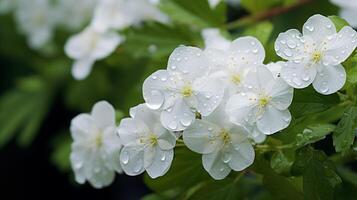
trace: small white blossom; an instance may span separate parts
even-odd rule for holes
[[[122,146],[119,138],[116,133],[115,116],[115,110],[107,101],[100,101],[94,105],[91,114],[80,114],[73,119],[70,127],[73,140],[72,147],[72,151],[70,157],[71,164],[75,174],[75,180],[79,183],[83,184],[87,180],[94,188],[100,188],[107,186],[113,182],[115,175],[115,171],[121,172],[121,169],[119,160],[120,150]]]
[[[339,13],[341,17],[345,19],[351,26],[356,27],[357,27],[357,1],[353,0],[331,0],[331,2],[341,7],[340,13]]]
[[[246,37],[241,37],[231,42],[221,36],[218,29],[205,29],[202,33],[205,43],[205,48],[204,52],[212,64],[212,68],[211,73],[213,77],[218,77],[224,84],[225,89],[226,87],[230,96],[242,90],[242,84],[249,70],[254,68],[259,65],[262,65],[265,57],[265,51],[263,46],[256,38],[248,36]]]
[[[164,127],[172,131],[179,131],[183,130],[189,126],[194,122],[196,112],[199,112],[202,116],[206,116],[213,112],[220,102],[223,96],[224,91],[219,80],[208,76],[210,69],[210,64],[207,57],[203,53],[200,48],[182,46],[175,49],[169,58],[167,70],[158,70],[147,78],[143,85],[143,96],[148,107],[155,110],[160,109],[161,111],[161,121]]]
[[[266,65],[266,66],[272,73],[274,77],[281,77],[281,69],[285,63],[286,62],[279,61],[277,62],[273,63],[275,62],[273,62]]]
[[[140,104],[130,110],[131,118],[122,119],[118,129],[118,133],[124,145],[120,155],[120,162],[125,173],[132,176],[140,174],[146,170],[146,171],[150,177],[155,178],[162,176],[167,172],[171,165],[173,158],[173,149],[176,143],[176,139],[175,135],[164,128],[160,122],[160,112],[149,109],[145,104]]]
[[[251,126],[255,133],[254,132],[255,137],[261,136],[260,132],[267,135],[273,134],[287,127],[292,119],[288,108],[292,101],[293,95],[293,89],[280,78],[274,78],[273,74],[264,66],[260,66],[255,69],[250,71],[247,75],[244,84],[245,90],[235,95],[231,96],[227,103],[226,110],[232,122],[239,124],[247,125],[247,127]]]
[[[156,8],[158,1],[146,0],[101,0],[96,8],[92,23],[97,30],[104,31],[111,29],[116,29],[121,30],[129,26],[136,25],[140,23],[145,20],[154,20],[162,22],[168,22],[168,17]]]
[[[72,74],[74,78],[80,80],[86,78],[89,74],[95,61],[102,59],[106,57],[112,53],[121,42],[122,40],[121,36],[114,32],[99,32],[91,27],[88,27],[80,33],[71,37],[67,42],[65,46],[65,51],[67,55],[71,58],[75,60],[72,69]]]
[[[281,75],[284,80],[290,85],[295,88],[304,88],[312,83],[317,92],[327,95],[335,92],[342,88],[346,80],[346,73],[341,63],[349,57],[357,45],[357,32],[348,26],[343,27],[337,34],[335,26],[331,20],[321,15],[314,15],[307,20],[303,27],[303,36],[297,29],[292,29],[280,34],[275,43],[275,49],[278,55],[284,59],[288,60],[282,68]]]
[[[39,49],[50,42],[53,36],[54,29],[57,22],[55,15],[55,10],[53,5],[47,0],[18,0],[17,6],[15,11],[15,17],[18,26],[21,32],[27,36],[28,43],[31,48],[35,49]]]
[[[248,138],[249,134],[247,129],[242,126],[236,125],[230,122],[228,117],[224,109],[224,104],[221,104],[212,114],[206,117],[202,117],[202,120],[198,120],[183,132],[183,139],[187,147],[198,153],[203,154],[202,161],[204,168],[214,179],[219,180],[224,179],[229,174],[231,170],[237,171],[241,171],[250,166],[254,162],[255,152]]]

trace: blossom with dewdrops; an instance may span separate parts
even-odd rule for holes
[[[72,120],[70,128],[73,140],[70,158],[71,163],[75,176],[75,180],[82,185],[87,180],[94,188],[100,188],[107,186],[113,182],[115,176],[115,172],[122,172],[119,161],[119,154],[122,147],[120,139],[116,133],[115,114],[114,108],[107,101],[100,101],[94,105],[90,114],[81,114],[77,116]]]
[[[339,15],[347,21],[351,26],[356,27],[357,27],[357,1],[353,0],[330,0],[331,2],[340,7],[340,10]]]
[[[75,60],[72,69],[72,74],[75,79],[81,80],[87,77],[91,71],[93,65],[96,60],[99,60],[104,58],[111,54],[122,41],[122,37],[114,32],[100,32],[96,30],[92,26],[88,27],[78,34],[70,37],[65,46],[65,51],[67,55],[71,58]]]
[[[168,17],[159,10],[156,5],[159,1],[149,0],[101,0],[98,4],[94,14],[92,24],[97,30],[104,31],[112,29],[121,30],[130,26],[139,24],[145,20],[153,20],[161,22],[168,22]]]
[[[293,97],[293,89],[280,78],[275,78],[271,72],[264,66],[258,66],[255,70],[251,70],[247,75],[244,84],[245,90],[230,97],[226,105],[226,109],[231,121],[237,124],[246,124],[258,128],[255,130],[267,135],[273,134],[287,127],[291,120],[291,115],[288,108],[292,101]]]
[[[39,49],[41,48],[50,42],[53,36],[54,29],[57,22],[54,6],[47,0],[17,0],[17,5],[15,11],[15,18],[20,31],[26,35],[29,46],[34,49]]]
[[[242,126],[234,124],[230,122],[225,110],[225,104],[221,104],[213,113],[208,116],[198,120],[183,132],[183,140],[187,147],[196,152],[202,154],[202,161],[204,168],[214,179],[219,180],[224,179],[232,170],[237,171],[241,171],[250,166],[254,162],[255,153],[252,144],[250,143],[248,130]]]
[[[212,64],[212,68],[211,72],[212,76],[220,79],[223,83],[229,94],[232,95],[236,93],[241,91],[243,88],[242,82],[243,82],[249,70],[259,65],[263,64],[265,56],[265,51],[263,46],[256,38],[248,36],[246,37],[241,37],[231,42],[226,39],[220,35],[218,30],[212,29],[205,29],[202,33],[205,43],[205,48],[204,52]]]
[[[275,49],[278,55],[288,61],[283,66],[281,70],[281,77],[290,85],[295,88],[304,88],[308,86],[312,83],[316,91],[326,95],[334,93],[343,87],[346,80],[346,73],[341,63],[348,58],[357,46],[357,32],[348,26],[343,27],[337,34],[335,26],[330,19],[321,15],[314,15],[307,20],[303,27],[303,36],[297,29],[292,29],[280,34],[275,43]]]
[[[149,108],[161,111],[161,122],[163,126],[172,131],[182,131],[193,123],[197,112],[202,116],[206,116],[213,112],[220,103],[224,93],[224,91],[221,86],[221,81],[216,78],[208,76],[210,69],[210,62],[201,49],[194,47],[180,46],[173,51],[169,58],[167,70],[159,70],[155,72],[146,79],[143,85],[143,96]]]
[[[145,104],[140,104],[130,110],[131,118],[122,119],[118,128],[118,133],[124,145],[120,155],[120,163],[125,173],[132,176],[140,174],[145,171],[147,172],[150,177],[155,178],[162,176],[167,172],[171,165],[173,159],[174,153],[173,149],[176,144],[176,136],[167,130],[161,125],[160,118],[160,113],[157,111],[149,109]]]

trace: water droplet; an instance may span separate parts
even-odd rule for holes
[[[165,161],[166,159],[166,155],[167,154],[163,153],[160,159],[161,161]]]
[[[171,65],[171,69],[174,70],[177,68],[174,64],[172,67]]]
[[[296,78],[295,78],[292,80],[297,86],[301,86],[302,83],[301,83],[300,79]]]
[[[285,48],[284,53],[287,57],[291,57],[292,55],[292,51],[290,49],[286,49]]]
[[[121,156],[121,160],[124,165],[128,164],[130,157],[128,152],[127,151],[123,151],[122,155]]]
[[[310,31],[310,32],[314,31],[314,27],[312,26],[306,26],[306,29]]]
[[[172,121],[168,124],[168,128],[172,129],[172,130],[176,129],[178,125],[177,126],[177,122],[173,120],[174,121]]]
[[[258,49],[254,49],[251,51],[255,54],[259,53],[258,52]]]
[[[133,171],[136,173],[140,172],[141,168],[142,170],[143,165],[141,160],[139,158],[139,161],[138,159],[133,167]]]
[[[280,40],[281,45],[282,44],[286,44],[286,41],[284,40]]]
[[[220,171],[223,172],[224,170],[224,168],[220,168]]]
[[[308,76],[307,74],[303,76],[302,79],[302,80],[307,81],[311,80],[310,79],[309,74]]]
[[[321,90],[322,93],[327,93],[329,90],[330,89],[326,86],[324,86]]]
[[[163,103],[164,99],[160,91],[156,90],[154,90],[150,92],[150,96],[147,102],[147,106],[151,109],[154,109],[155,110],[160,108]]]
[[[232,157],[233,156],[229,153],[224,153],[222,159],[224,163],[227,163],[231,161]]]
[[[187,126],[191,125],[192,121],[192,118],[186,113],[185,112],[180,120],[180,122],[183,126]]]
[[[329,29],[333,28],[332,27],[332,25],[330,24],[328,24],[325,26]]]
[[[290,40],[288,40],[287,43],[288,47],[292,49],[294,49],[296,47],[296,43],[294,41]]]
[[[152,79],[155,80],[157,79],[157,76],[153,75],[155,76],[152,76]]]
[[[77,162],[79,163],[76,163],[74,167],[76,168],[74,169],[79,169],[83,167],[83,163],[81,162]]]

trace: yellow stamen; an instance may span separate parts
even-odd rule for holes
[[[315,63],[317,63],[321,61],[322,57],[322,53],[320,52],[314,52],[312,55],[312,61]]]
[[[231,139],[230,135],[228,131],[223,129],[222,131],[221,129],[220,135],[219,135],[223,141],[224,144],[226,144],[230,142],[231,140]]]
[[[238,85],[241,81],[241,79],[240,75],[236,74],[232,76],[231,79],[231,80],[233,83]]]
[[[192,96],[193,92],[192,87],[190,86],[184,86],[181,92],[184,97],[188,97]]]

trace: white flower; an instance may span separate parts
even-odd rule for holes
[[[161,121],[164,127],[172,131],[179,131],[183,130],[189,126],[194,122],[196,112],[199,112],[203,116],[209,115],[219,104],[223,96],[224,91],[219,80],[208,76],[210,69],[210,64],[207,58],[199,48],[182,46],[175,49],[169,58],[167,70],[158,70],[147,78],[143,85],[143,96],[148,107],[155,110],[160,109],[161,111]]]
[[[272,73],[274,77],[280,77],[281,75],[281,69],[285,63],[286,62],[279,61],[277,62],[272,62],[266,65],[266,66]]]
[[[273,134],[287,127],[292,119],[288,108],[292,101],[293,95],[293,89],[280,78],[274,78],[272,73],[264,66],[256,67],[256,70],[251,70],[247,75],[244,84],[246,90],[235,95],[231,96],[227,103],[226,109],[231,121],[237,124],[250,125],[257,128],[254,132],[255,136],[259,136],[260,132],[268,135]]]
[[[16,9],[15,15],[17,23],[19,27],[20,31],[26,35],[30,47],[34,49],[38,49],[42,47],[48,43],[52,39],[54,30],[57,20],[55,16],[54,8],[48,0],[18,0],[18,5]]]
[[[58,20],[59,25],[61,25],[70,30],[77,30],[82,27],[85,23],[89,21],[92,16],[94,12],[94,9],[97,3],[97,0],[75,0],[77,1],[69,0],[58,0],[56,6],[56,8]]]
[[[160,122],[160,114],[156,111],[150,109],[144,104],[140,104],[130,110],[131,118],[122,119],[118,129],[118,133],[124,145],[120,155],[120,162],[125,173],[132,176],[140,174],[146,170],[149,176],[153,178],[156,178],[165,174],[170,167],[173,159],[173,149],[176,143],[176,136],[163,127]]]
[[[231,42],[224,38],[219,34],[219,30],[215,29],[207,29],[202,32],[206,47],[204,52],[213,64],[211,72],[212,76],[216,77],[221,79],[228,92],[230,96],[242,90],[242,83],[244,80],[248,71],[263,63],[265,56],[265,51],[263,46],[256,38],[248,36],[249,37],[241,37]]]
[[[198,120],[183,132],[183,139],[187,147],[198,153],[203,154],[202,161],[204,168],[214,179],[219,180],[224,179],[229,174],[231,170],[238,171],[243,170],[252,164],[254,160],[255,154],[254,150],[248,138],[248,130],[241,126],[236,125],[230,122],[224,109],[224,104],[223,104],[215,110],[212,114],[206,117],[202,117],[202,120]]]
[[[145,20],[156,20],[162,22],[167,22],[168,18],[156,8],[157,1],[147,0],[101,0],[98,5],[95,11],[94,17],[92,23],[94,27],[98,30],[105,31],[109,29],[116,29],[120,30],[132,25],[136,25],[140,23]]]
[[[115,110],[107,101],[100,101],[94,105],[91,114],[80,114],[73,119],[70,127],[73,140],[72,147],[72,151],[70,157],[71,164],[75,174],[75,178],[77,182],[82,184],[87,180],[94,188],[101,188],[110,184],[113,182],[115,175],[115,171],[121,172],[121,169],[119,161],[120,150],[122,146],[119,138],[116,133],[115,116]]]
[[[15,9],[15,8],[17,4],[17,0],[1,0],[0,3],[0,14],[5,14],[10,12]]]
[[[357,27],[357,1],[353,0],[331,0],[331,2],[341,7],[340,14],[341,17],[347,20],[347,21],[351,26],[356,27]]]
[[[288,61],[283,67],[281,73],[282,78],[290,85],[295,88],[304,88],[312,83],[316,91],[322,94],[331,94],[342,88],[346,79],[346,72],[341,63],[349,57],[357,45],[357,33],[351,27],[347,26],[343,27],[337,34],[335,26],[331,20],[321,15],[314,15],[308,19],[303,28],[303,36],[297,29],[292,29],[280,34],[275,43],[275,48],[278,55]]]
[[[80,80],[86,78],[89,74],[95,61],[102,59],[106,57],[112,53],[121,42],[122,40],[121,36],[114,32],[106,32],[102,33],[95,30],[91,27],[87,27],[85,30],[78,34],[71,37],[67,42],[65,46],[65,51],[67,55],[71,58],[75,60],[75,62],[72,68],[72,74],[74,78]]]

